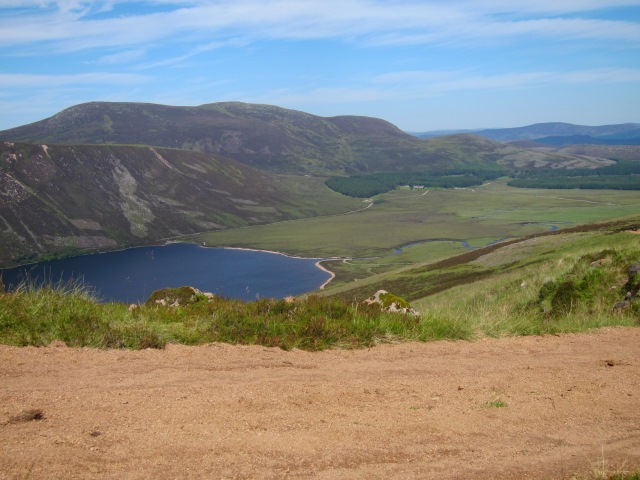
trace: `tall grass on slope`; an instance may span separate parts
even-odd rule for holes
[[[0,343],[23,346],[45,346],[55,340],[64,341],[68,346],[106,348],[135,348],[162,347],[164,343],[150,326],[132,318],[124,304],[98,304],[88,289],[78,282],[48,284],[40,287],[32,283],[22,283],[14,293],[0,294]]]
[[[387,342],[452,338],[470,338],[471,331],[456,322],[426,322],[415,316],[381,312],[378,307],[346,302],[340,299],[311,296],[291,302],[273,299],[263,299],[249,303],[216,297],[211,300],[204,298],[194,304],[178,308],[155,305],[142,305],[132,310],[120,303],[99,304],[80,285],[35,287],[24,285],[15,292],[0,296],[0,344],[45,346],[55,340],[61,340],[70,346],[104,348],[161,348],[168,342],[194,345],[215,342],[225,342],[235,344],[253,344],[310,350],[319,350],[334,347],[359,348]]]
[[[488,279],[450,289],[444,292],[413,302],[414,307],[421,311],[425,317],[437,318],[444,322],[458,321],[464,324],[477,335],[493,337],[523,335],[537,335],[584,331],[607,326],[640,326],[640,299],[635,299],[627,309],[619,310],[614,308],[615,303],[622,299],[629,288],[629,265],[640,262],[640,248],[636,238],[611,235],[597,241],[586,237],[582,244],[572,242],[563,250],[542,262],[516,268],[508,267]]]

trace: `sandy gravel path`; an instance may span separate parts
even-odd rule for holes
[[[167,479],[171,478],[456,479],[559,479],[600,466],[603,459],[607,468],[640,466],[640,328],[609,328],[587,334],[419,344],[383,345],[369,350],[306,352],[215,344],[201,347],[170,346],[164,351],[104,351],[61,347],[33,348],[0,347],[0,479],[81,478]]]

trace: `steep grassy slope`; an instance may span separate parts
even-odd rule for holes
[[[420,300],[411,303],[421,311],[445,323],[462,321],[479,334],[492,336],[544,334],[585,330],[610,325],[640,326],[640,299],[636,294],[624,307],[619,304],[630,292],[636,292],[640,285],[638,275],[631,273],[633,265],[637,265],[640,259],[640,244],[637,240],[640,217],[627,222],[611,223],[580,232],[570,232],[525,239],[504,246],[494,251],[481,251],[477,258],[457,265],[452,261],[448,268],[433,269],[430,274],[420,273],[426,284],[445,283],[447,288],[434,289]],[[636,228],[634,233],[627,228]]]
[[[629,279],[627,272],[630,265],[640,263],[640,243],[638,239],[640,217],[635,216],[623,220],[596,224],[590,224],[525,237],[484,247],[438,261],[417,266],[404,268],[371,277],[363,281],[328,290],[327,294],[349,299],[363,299],[379,289],[385,289],[412,301],[423,299],[419,304],[424,309],[431,308],[431,297],[443,292],[456,291],[459,296],[479,302],[486,291],[491,291],[490,296],[499,297],[505,304],[522,307],[525,318],[556,314],[568,314],[572,305],[559,305],[560,293],[554,305],[552,299],[562,282],[569,282],[574,290],[570,296],[577,306],[580,300],[598,303],[601,315],[611,309],[617,300],[622,300],[629,289],[625,290]],[[456,294],[445,296],[451,304],[439,307],[440,315],[457,302],[451,301]],[[635,313],[640,312],[639,300],[634,303]],[[470,285],[484,283],[484,287],[471,287]],[[474,314],[471,307],[466,315]],[[464,290],[474,291],[472,296]],[[505,293],[507,284],[510,291]]]
[[[455,135],[431,141],[425,141],[407,134],[386,121],[367,117],[343,116],[326,118],[273,106],[238,103],[220,103],[189,107],[178,107],[150,104],[92,102],[71,107],[50,118],[28,125],[0,132],[0,140],[37,143],[86,144],[138,144],[176,148],[222,154],[259,168],[276,172],[326,174],[339,175],[389,171],[441,169],[499,163],[517,168],[572,164],[586,160],[572,155],[549,155],[508,146],[469,135]],[[589,160],[589,165],[598,165],[598,161]]]
[[[118,146],[50,146],[2,142],[0,146],[0,264],[36,260],[41,254],[62,253],[80,249],[105,248],[148,243],[185,234],[339,212],[353,208],[358,203],[328,190],[318,178],[280,176],[257,170],[225,157],[173,149]]]

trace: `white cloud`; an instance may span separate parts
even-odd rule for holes
[[[139,65],[135,67],[138,70],[143,70],[161,67],[176,65],[203,53],[226,47],[237,47],[246,45],[247,41],[240,39],[230,39],[232,40],[221,42],[212,42],[198,46],[181,55],[162,59],[163,60],[153,61]]]
[[[495,22],[476,26],[474,33],[483,36],[499,36],[538,35],[556,39],[567,38],[588,39],[625,40],[635,42],[640,41],[640,24],[624,21],[618,21],[583,19],[576,18],[568,19],[554,18],[556,19],[537,19],[514,22],[496,23]]]
[[[123,51],[113,54],[103,56],[97,59],[94,63],[106,65],[128,63],[139,59],[145,55],[146,50],[141,48],[140,49],[128,50]]]
[[[597,69],[565,72],[542,71],[493,75],[474,75],[465,70],[449,71],[416,71],[394,72],[378,76],[371,80],[374,86],[360,88],[352,87],[317,88],[306,90],[281,89],[256,97],[246,98],[245,102],[268,103],[294,107],[301,105],[346,105],[358,103],[370,103],[388,100],[416,100],[440,96],[459,91],[526,89],[562,84],[615,83],[640,82],[640,70],[628,69]]]
[[[640,28],[637,22],[588,19],[577,16],[586,11],[629,5],[640,5],[639,1],[572,0],[544,1],[539,2],[496,0],[475,1],[463,0],[419,2],[407,0],[388,2],[369,0],[309,0],[305,1],[281,0],[259,1],[253,0],[149,2],[171,10],[142,14],[133,14],[94,19],[88,13],[113,8],[113,2],[87,2],[78,0],[55,3],[57,9],[35,9],[19,16],[0,19],[0,44],[7,46],[47,41],[57,49],[76,50],[95,47],[132,46],[168,38],[178,42],[196,37],[221,41],[229,37],[294,39],[325,38],[360,39],[371,44],[392,44],[446,42],[454,37],[466,39],[516,37],[533,35],[550,38],[587,38],[638,42],[640,38]],[[552,18],[557,14],[574,14],[573,18]],[[17,2],[27,6],[34,6],[40,2]],[[54,2],[44,2],[49,6]]]
[[[638,0],[540,0],[533,2],[529,0],[484,0],[480,1],[474,0],[464,0],[458,3],[461,8],[469,9],[474,11],[490,13],[507,12],[533,13],[542,14],[558,14],[584,12],[630,6],[639,6]]]
[[[393,72],[381,75],[373,79],[374,83],[385,85],[385,88],[394,88],[398,91],[402,91],[407,98],[429,96],[440,93],[465,90],[532,88],[548,85],[566,84],[609,83],[635,83],[640,82],[640,69],[623,69],[601,68],[600,69],[567,71],[568,72],[548,71],[540,71],[487,75],[473,74],[470,70],[446,71],[415,71]]]
[[[640,24],[626,21],[619,21],[584,19],[544,18],[516,21],[506,21],[498,22],[490,20],[466,23],[426,32],[395,32],[377,36],[367,41],[367,45],[376,46],[388,45],[441,44],[483,45],[477,41],[512,41],[517,38],[530,41],[534,38],[552,40],[556,42],[562,40],[594,40],[631,42],[635,44],[640,44]]]
[[[65,75],[45,75],[23,74],[8,74],[0,73],[0,87],[5,88],[45,88],[69,86],[78,86],[87,85],[92,86],[104,84],[111,85],[131,85],[144,83],[149,81],[150,77],[134,74],[111,73],[101,72],[88,73]]]

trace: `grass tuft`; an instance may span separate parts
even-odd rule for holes
[[[337,347],[359,348],[395,341],[418,340],[422,341],[445,338],[469,339],[471,332],[455,322],[450,323],[430,318],[421,319],[413,315],[383,312],[377,307],[330,297],[308,296],[291,302],[267,298],[247,303],[217,296],[180,307],[159,305],[149,302],[132,309],[121,303],[99,304],[79,285],[56,285],[37,288],[24,284],[13,293],[0,296],[0,342],[5,344],[43,346],[57,340],[74,347],[117,348],[163,348],[168,342],[194,345],[215,342],[238,344],[255,344],[286,349],[320,350]]]
[[[488,402],[484,405],[486,409],[487,408],[502,408],[507,407],[507,403],[501,400],[496,400],[494,401]]]

